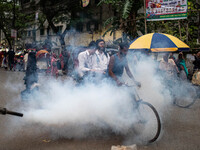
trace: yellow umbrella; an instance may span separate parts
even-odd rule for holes
[[[190,49],[190,47],[186,44],[177,38],[173,36],[168,34],[158,33],[151,33],[142,36],[134,40],[130,45],[129,50],[147,50],[153,52],[166,52],[183,51],[189,51]]]

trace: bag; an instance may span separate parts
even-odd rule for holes
[[[195,72],[192,77],[192,83],[195,85],[200,85],[200,70],[199,70],[195,71]]]

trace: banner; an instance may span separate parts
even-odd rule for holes
[[[35,15],[35,20],[38,20],[38,17],[39,13],[37,11]]]
[[[12,38],[16,38],[17,36],[17,31],[13,29],[11,29],[11,36]]]
[[[84,7],[88,6],[89,2],[89,0],[82,0],[82,6]]]
[[[146,13],[147,21],[165,20],[185,19],[187,18],[187,0],[146,0]]]

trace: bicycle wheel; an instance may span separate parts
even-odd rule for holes
[[[176,93],[175,96],[174,104],[179,107],[184,108],[188,108],[192,105],[194,104],[197,99],[197,95],[196,90],[193,86],[184,86],[186,87],[181,87],[180,90],[180,92]]]
[[[137,121],[135,125],[134,123],[134,128],[136,135],[137,140],[138,140],[143,143],[151,143],[157,140],[160,134],[161,130],[161,123],[159,115],[156,109],[150,103],[143,101],[138,101],[137,110],[136,108]]]

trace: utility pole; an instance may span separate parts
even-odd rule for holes
[[[200,9],[199,11],[200,8],[198,8],[198,13],[197,11],[198,15],[198,43],[200,43]],[[196,0],[196,3],[199,4],[199,2],[199,0]],[[200,5],[197,5],[199,6],[200,6]]]
[[[182,41],[182,39],[181,26],[180,20],[178,20],[179,33],[179,37]]]
[[[15,35],[15,31],[16,31],[15,28],[16,12],[15,10],[16,4],[16,0],[13,0],[13,22],[12,23],[14,35]],[[16,51],[15,43],[16,37],[17,36],[14,36],[13,39],[13,50]]]
[[[145,30],[145,34],[147,34],[147,25],[146,12],[146,0],[144,0],[144,18]]]
[[[35,15],[34,27],[33,32],[33,40],[35,44],[36,42],[36,26],[38,18],[38,14],[40,13],[36,12]]]

